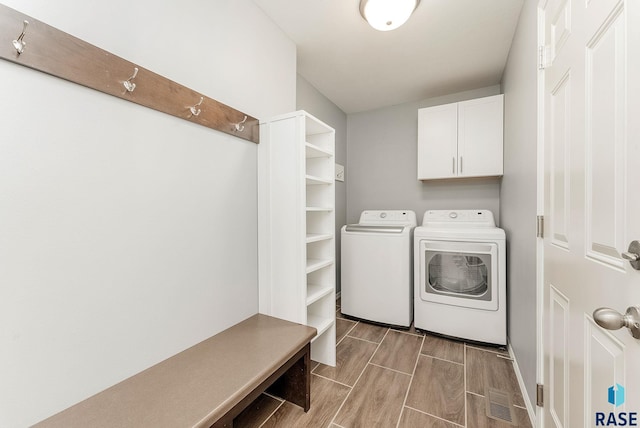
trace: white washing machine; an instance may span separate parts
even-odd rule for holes
[[[505,231],[496,227],[492,212],[487,210],[431,210],[424,213],[422,226],[414,230],[414,241],[415,327],[419,329],[468,340],[493,344],[506,345],[506,246]]]
[[[362,212],[358,224],[342,226],[341,235],[341,310],[343,315],[394,326],[409,327],[413,319],[413,277],[412,232],[416,225],[416,216],[413,211],[403,210],[393,210],[381,211],[371,210]]]

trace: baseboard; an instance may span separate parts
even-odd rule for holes
[[[519,368],[518,363],[512,348],[510,342],[507,343],[508,351],[511,358],[513,362],[514,369],[525,405],[531,424],[531,426],[536,427],[536,414],[535,407],[528,396],[526,388]]]

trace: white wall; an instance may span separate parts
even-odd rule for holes
[[[525,0],[503,79],[503,89],[505,96],[505,121],[504,144],[505,166],[501,189],[501,223],[507,234],[507,273],[509,306],[508,324],[509,328],[508,335],[526,387],[527,399],[535,406],[536,362],[536,220],[537,100],[537,66],[536,62],[537,40],[537,1]]]
[[[475,90],[354,114],[348,115],[348,135],[346,179],[347,189],[347,223],[357,223],[361,211],[369,209],[404,209],[415,210],[419,223],[427,209],[490,209],[499,222],[499,190],[500,182],[498,178],[437,181],[418,181],[417,176],[417,115],[420,108],[499,94],[499,85]]]
[[[335,151],[336,164],[346,165],[347,160],[346,156],[347,148],[347,118],[346,114],[301,76],[297,75],[297,109],[307,111],[316,117],[334,128],[336,132]],[[341,267],[340,265],[341,253],[340,230],[346,223],[346,182],[336,181],[335,192],[336,261],[336,288],[339,293],[340,289]],[[347,176],[349,172],[345,170]]]
[[[257,288],[256,145],[5,61],[0,61],[1,124],[0,131],[0,426],[13,428],[32,424],[198,342],[257,312]],[[250,0],[158,2],[154,1],[4,0],[7,5],[259,118],[295,110],[295,45]]]

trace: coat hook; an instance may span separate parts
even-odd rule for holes
[[[247,116],[245,115],[243,120],[241,122],[234,124],[235,129],[237,132],[241,132],[244,130],[245,126],[243,125],[247,120]]]
[[[203,103],[203,99],[204,99],[201,95],[199,102],[193,106],[189,107],[190,110],[193,116],[197,116],[201,113],[201,109],[197,108],[199,106]]]
[[[23,52],[26,45],[26,42],[23,40],[26,33],[27,25],[28,27],[29,23],[27,20],[23,20],[23,29],[21,33],[16,40],[13,40],[13,45],[16,50],[18,55],[19,55]]]
[[[131,81],[136,77],[138,72],[138,68],[134,66],[134,72],[132,76],[125,81],[123,83],[124,86],[127,92],[132,92],[136,89],[136,84]]]

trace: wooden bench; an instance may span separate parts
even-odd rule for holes
[[[266,389],[308,411],[310,404],[310,341],[316,334],[316,329],[264,315],[257,314],[230,328],[99,393],[35,425],[37,427],[91,428],[196,427],[232,427],[234,418]]]

